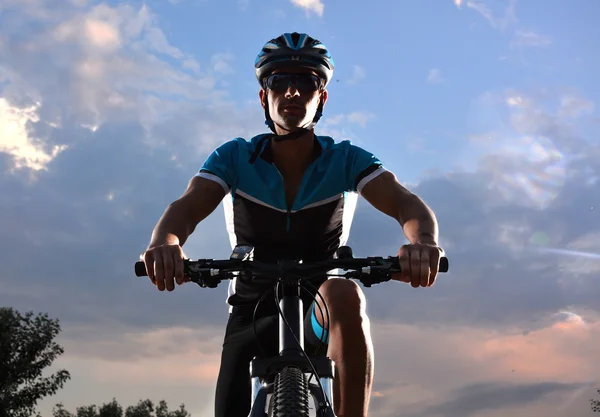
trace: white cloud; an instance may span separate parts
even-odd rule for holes
[[[546,46],[550,45],[551,41],[549,37],[542,35],[532,31],[517,30],[515,34],[514,38],[511,42],[511,46],[530,47],[539,47]]]
[[[31,122],[36,123],[40,121],[39,114],[39,110],[40,104],[38,103],[26,108],[20,108],[13,106],[5,99],[0,97],[0,152],[6,152],[14,158],[14,169],[29,168],[36,171],[47,169],[47,165],[60,153],[68,148],[64,145],[56,145],[49,147],[46,146],[36,138],[30,136],[27,125]]]
[[[523,97],[519,96],[508,96],[506,100],[507,105],[511,107],[519,107],[523,105],[524,101]]]
[[[304,9],[309,13],[314,13],[321,17],[323,16],[324,10],[324,3],[320,0],[291,0],[292,3],[297,6]]]
[[[232,65],[232,61],[234,60],[234,55],[230,53],[216,53],[211,58],[211,64],[214,70],[219,73],[224,74],[233,74],[235,71]]]
[[[565,250],[559,250],[554,252],[563,255],[560,259],[560,269],[564,274],[563,285],[568,286],[578,285],[583,286],[591,279],[596,279],[600,274],[600,231],[591,231],[591,232],[577,238],[565,245]],[[585,278],[583,281],[577,282],[579,277]]]
[[[435,83],[439,83],[443,81],[443,80],[441,76],[441,70],[438,68],[432,68],[434,69],[430,69],[428,73],[427,82],[431,84]]]
[[[361,80],[365,78],[366,74],[366,72],[364,68],[358,65],[354,65],[353,68],[353,73],[351,77],[348,81],[349,84],[355,84],[359,82]]]
[[[0,68],[0,78],[6,81],[2,94],[9,103],[21,103],[17,107],[26,108],[37,102],[41,103],[40,111],[44,113],[66,114],[79,124],[99,127],[107,121],[142,121],[148,129],[171,116],[177,107],[166,104],[155,106],[155,100],[168,95],[191,101],[208,99],[216,103],[222,102],[223,93],[214,89],[214,80],[201,72],[201,67],[197,61],[169,43],[147,6],[136,9],[127,5],[112,7],[103,4],[87,8],[64,8],[59,16],[45,11],[41,4],[37,14],[31,14],[28,7],[15,17],[22,25],[35,24],[38,29],[30,33],[24,47],[16,47],[7,41],[0,44],[0,60],[11,63]],[[228,69],[221,60],[216,62],[217,69],[224,71]],[[175,59],[169,63],[160,58],[161,53]],[[50,52],[54,58],[51,62],[41,57]],[[46,70],[40,73],[40,64]],[[193,76],[182,69],[189,69]]]
[[[350,140],[356,144],[362,144],[362,142],[360,134],[355,132],[354,126],[357,125],[364,129],[367,126],[368,122],[376,117],[373,113],[362,111],[355,111],[347,114],[338,114],[331,116],[324,117],[317,127],[319,134],[330,136],[337,141],[346,140]]]
[[[454,4],[459,8],[462,6],[463,0],[454,0]]]
[[[332,126],[337,126],[345,122],[350,123],[357,124],[364,128],[369,120],[375,119],[375,115],[372,113],[364,111],[356,111],[351,113],[345,114],[339,114],[325,118],[324,119],[325,125],[329,127]]]
[[[347,119],[349,123],[354,123],[359,125],[364,128],[366,127],[368,121],[374,119],[376,115],[372,114],[374,113],[357,111],[351,113],[347,115]]]
[[[115,49],[119,47],[120,39],[118,31],[110,25],[104,22],[92,19],[88,19],[85,23],[85,33],[92,44],[98,48]]]
[[[571,119],[591,114],[595,104],[579,97],[572,92],[567,94],[563,91],[527,93],[523,91],[510,90],[500,92],[484,94],[472,103],[468,119],[468,128],[471,133],[470,145],[460,153],[456,163],[487,175],[490,187],[512,204],[545,209],[555,203],[557,197],[563,192],[568,180],[570,168],[573,156],[590,146],[579,134],[576,124],[571,123]]]
[[[503,30],[517,22],[516,11],[515,11],[517,0],[508,0],[507,5],[500,11],[495,12],[485,1],[477,1],[467,0],[466,4],[467,8],[474,10],[483,16],[493,28]],[[502,12],[502,18],[497,16]],[[459,2],[462,6],[462,0]]]
[[[561,98],[560,105],[558,112],[558,116],[568,118],[576,118],[581,116],[585,114],[591,114],[595,108],[595,104],[591,101],[587,100],[571,95],[566,95]]]

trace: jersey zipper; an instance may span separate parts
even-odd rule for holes
[[[304,174],[299,188],[298,189],[297,194],[303,191],[303,186],[307,176],[309,172],[313,167],[318,160],[318,158],[311,162],[307,168]],[[286,200],[286,209],[287,207],[286,216],[286,232],[289,233],[290,231],[290,218],[292,209],[289,206]],[[284,200],[285,198],[285,182],[283,176],[277,167],[273,163],[273,166],[276,170],[281,178],[284,189]],[[294,201],[297,197],[296,194]],[[292,205],[293,207],[293,202]]]
[[[290,219],[291,209],[287,203],[287,200],[286,202],[286,229],[286,233],[290,233]],[[282,183],[284,190],[284,201],[285,199],[285,182],[283,176],[277,167],[276,167],[274,163],[273,166],[278,173],[282,181]]]

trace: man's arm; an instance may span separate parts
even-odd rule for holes
[[[223,187],[216,182],[202,177],[194,176],[190,181],[187,189],[182,196],[170,204],[158,222],[153,232],[149,248],[161,245],[177,245],[182,246],[195,229],[198,224],[214,211],[225,195]]]
[[[216,182],[196,175],[190,181],[187,189],[182,196],[170,204],[154,228],[149,246],[142,256],[150,280],[158,287],[159,291],[173,291],[175,280],[181,285],[185,279],[183,266],[184,254],[181,247],[196,228],[197,224],[213,212],[225,195],[224,187]]]
[[[361,191],[361,195],[378,210],[396,219],[400,224],[407,239],[413,244],[427,244],[438,245],[438,227],[436,218],[432,210],[417,196],[402,186],[392,172],[386,171],[367,183]]]

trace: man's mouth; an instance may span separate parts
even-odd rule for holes
[[[283,106],[283,110],[286,111],[291,111],[296,112],[301,111],[304,109],[300,106],[296,105],[285,105],[287,106]]]

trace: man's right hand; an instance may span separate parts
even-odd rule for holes
[[[141,259],[145,264],[146,270],[149,278],[157,287],[159,291],[164,291],[165,287],[169,291],[173,291],[175,287],[175,281],[179,285],[190,281],[189,277],[184,275],[184,268],[183,260],[187,258],[180,245],[160,245],[155,247],[149,248],[141,255]]]

